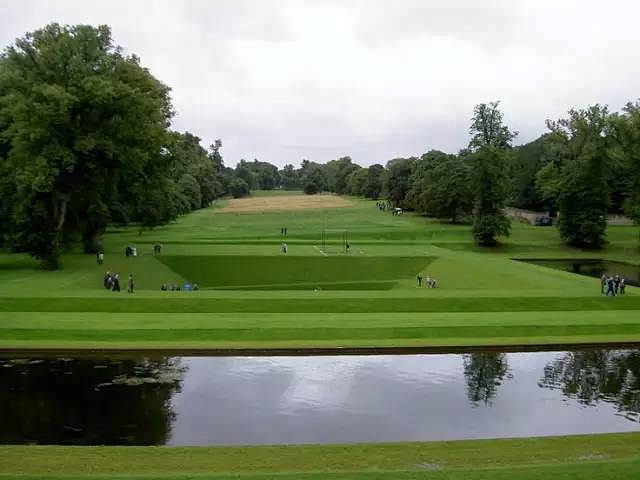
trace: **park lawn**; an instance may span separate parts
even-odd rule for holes
[[[229,479],[233,478],[266,479],[282,478],[337,479],[472,479],[576,479],[580,478],[623,479],[637,478],[640,471],[640,433],[579,436],[415,443],[233,447],[100,447],[34,446],[0,446],[0,479],[35,478],[46,480],[61,479],[120,479],[129,478],[156,479]]]
[[[579,251],[562,245],[556,229],[513,223],[513,235],[492,250],[474,247],[468,225],[448,225],[410,213],[399,217],[378,211],[373,202],[349,198],[347,207],[232,213],[216,206],[189,214],[168,225],[149,231],[130,227],[111,228],[105,237],[105,264],[97,265],[93,256],[71,251],[63,257],[64,270],[53,272],[39,270],[35,261],[24,255],[0,253],[0,348],[221,348],[402,347],[561,344],[639,341],[640,288],[628,287],[626,297],[602,298],[599,280],[513,260],[517,258],[604,258],[640,264],[636,227],[609,227],[609,245],[600,252]],[[128,273],[134,274],[136,294],[108,292],[102,286],[104,271],[119,272],[124,290]],[[288,207],[298,193],[273,192],[257,194],[256,201],[266,198]],[[319,243],[324,229],[350,232],[353,246],[345,255],[340,234],[328,235],[329,245]],[[161,292],[161,284],[199,283],[199,292]],[[417,273],[438,279],[438,289],[417,288]],[[123,255],[126,245],[138,246],[139,257],[127,258]],[[152,255],[153,244],[162,243],[162,255]],[[288,243],[290,254],[280,255],[280,243]],[[286,238],[281,235],[282,227],[289,229]],[[331,195],[319,200],[332,202]]]
[[[598,310],[596,306],[592,311],[451,312],[381,313],[257,313],[250,315],[239,313],[183,313],[172,315],[161,313],[103,312],[0,312],[0,348],[43,348],[158,349],[177,350],[200,349],[258,349],[273,348],[299,350],[306,348],[445,347],[492,345],[515,346],[634,342],[640,335],[640,318],[635,310]]]

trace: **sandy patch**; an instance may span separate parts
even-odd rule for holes
[[[224,208],[217,210],[217,212],[228,213],[258,213],[276,211],[307,210],[312,209],[339,208],[353,206],[353,202],[347,199],[341,197],[330,195],[284,195],[280,196],[252,197],[230,200]]]

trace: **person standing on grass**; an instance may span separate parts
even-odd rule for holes
[[[431,277],[427,273],[425,280],[425,286],[426,288],[430,288],[431,286]]]
[[[607,278],[605,274],[603,273],[601,277],[601,294],[604,295],[606,294],[607,280]]]
[[[625,290],[626,284],[625,279],[623,276],[620,280],[620,295],[624,295],[625,294]]]
[[[620,276],[616,274],[614,278],[614,290],[616,295],[618,295],[619,291],[620,283]]]
[[[420,271],[417,276],[418,286],[419,287],[421,287],[422,283],[422,278],[423,280],[422,274]]]
[[[103,284],[106,290],[110,290],[112,281],[111,275],[109,271],[107,271],[104,276],[103,280]]]
[[[120,278],[118,273],[117,273],[113,276],[112,283],[112,291],[115,292],[120,292]]]
[[[128,274],[127,285],[128,293],[133,293],[134,291],[134,283],[133,278],[131,273]]]
[[[612,277],[610,275],[607,279],[607,287],[606,296],[615,296],[614,285],[614,281]]]

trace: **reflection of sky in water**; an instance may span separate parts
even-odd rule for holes
[[[561,391],[541,388],[537,385],[546,364],[561,354],[538,352],[506,355],[510,373],[502,382],[490,404],[473,404],[468,400],[462,355],[297,357],[232,357],[183,359],[187,370],[181,392],[172,399],[177,416],[172,427],[171,444],[262,443],[315,443],[369,441],[399,441],[566,434],[639,430],[640,425],[617,415],[615,406],[601,402],[594,406],[585,406],[564,397]]]

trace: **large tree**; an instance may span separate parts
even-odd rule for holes
[[[347,179],[352,172],[360,168],[360,166],[354,164],[349,156],[345,156],[338,159],[330,161],[324,166],[327,178],[328,190],[341,195],[348,193],[349,189]]]
[[[7,151],[0,172],[10,184],[11,197],[2,199],[10,204],[10,239],[15,246],[41,259],[45,267],[58,268],[59,253],[65,241],[79,234],[85,239],[87,249],[96,248],[110,217],[110,205],[117,202],[131,204],[140,202],[159,181],[159,176],[166,175],[166,163],[161,154],[167,140],[167,128],[172,112],[168,88],[150,74],[135,56],[126,55],[112,41],[108,26],[63,26],[52,24],[18,39],[0,55],[0,137]]]
[[[386,173],[384,167],[379,164],[374,164],[366,169],[367,172],[366,179],[362,188],[362,195],[369,199],[377,199],[382,196],[385,183],[385,177]]]
[[[623,202],[625,213],[634,219],[636,223],[640,223],[640,101],[633,103],[628,103],[624,108],[622,113],[612,117],[613,133],[616,145],[613,156],[618,159],[618,163],[626,164],[627,175],[625,177],[628,183],[628,191]]]
[[[470,130],[471,138],[468,149],[472,152],[470,159],[472,167],[472,185],[474,193],[473,232],[476,243],[485,246],[492,246],[496,244],[498,236],[508,236],[510,232],[510,223],[504,211],[505,204],[508,193],[507,159],[512,140],[518,133],[510,131],[503,121],[503,115],[499,108],[499,102],[492,102],[488,104],[480,104],[475,107]]]
[[[550,132],[548,140],[554,165],[556,176],[549,174],[547,181],[557,193],[557,201],[560,213],[559,228],[561,235],[567,244],[584,248],[601,248],[605,242],[606,230],[606,218],[609,206],[610,192],[607,175],[612,138],[608,133],[611,127],[609,111],[606,106],[595,105],[586,109],[570,110],[567,118],[546,122]]]
[[[473,206],[473,193],[471,189],[471,165],[466,157],[446,154],[436,150],[431,150],[420,157],[416,163],[410,180],[411,188],[407,196],[408,202],[412,208],[421,213],[454,223],[461,219],[469,216]]]
[[[387,162],[386,169],[387,173],[385,177],[386,187],[385,189],[387,193],[389,201],[396,207],[405,208],[410,208],[411,205],[407,198],[409,192],[411,187],[411,177],[417,160],[414,156],[410,158],[397,158]]]

